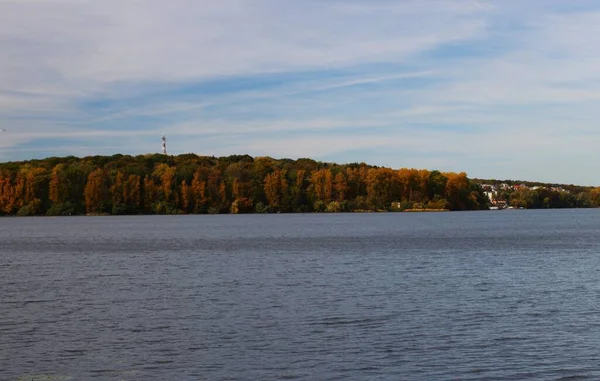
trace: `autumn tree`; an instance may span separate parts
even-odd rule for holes
[[[595,187],[597,188],[592,189],[590,194],[590,198],[593,205],[597,207],[600,206],[600,187]]]
[[[387,168],[373,168],[368,170],[367,179],[367,198],[370,205],[377,209],[386,209],[390,207],[392,201],[398,198],[399,194],[398,179],[397,173],[391,169]]]
[[[146,211],[153,211],[153,206],[156,201],[156,196],[157,192],[156,187],[151,175],[145,175],[143,182],[143,206]]]
[[[348,182],[345,175],[342,171],[339,171],[335,176],[334,188],[335,192],[335,197],[337,201],[345,201],[349,189]]]
[[[190,195],[194,213],[207,213],[208,207],[210,200],[207,191],[207,177],[208,179],[207,169],[200,167],[195,171],[191,185]]]
[[[301,212],[305,212],[309,210],[306,192],[309,185],[308,176],[307,171],[303,169],[296,170],[296,176],[294,184],[292,191],[293,201],[293,207],[294,211]]]
[[[264,190],[267,199],[270,207],[276,210],[285,210],[287,206],[288,196],[288,190],[287,171],[278,169],[267,175],[265,179]]]
[[[184,179],[181,183],[180,187],[181,201],[181,205],[184,212],[189,213],[193,206],[193,202],[192,189],[187,183]]]
[[[50,178],[48,195],[49,200],[52,204],[46,213],[49,215],[68,215],[77,214],[78,210],[77,209],[76,204],[80,197],[74,198],[69,197],[75,193],[74,188],[79,186],[73,184],[67,171],[68,167],[64,164],[60,163],[53,167]]]
[[[176,168],[170,166],[166,164],[159,164],[154,171],[154,175],[159,179],[160,185],[160,192],[161,192],[163,201],[170,203],[172,203],[175,201],[174,192],[175,194],[176,174]]]
[[[42,168],[31,168],[27,170],[25,177],[26,178],[25,203],[29,204],[34,203],[41,205],[42,198],[45,197],[44,186],[44,178],[46,174],[46,170]]]
[[[229,209],[230,203],[227,197],[227,189],[222,176],[221,172],[213,168],[209,171],[206,186],[206,194],[209,200],[208,213],[220,213]]]
[[[68,200],[70,183],[67,176],[66,167],[64,164],[58,164],[52,169],[49,186],[49,199],[52,203],[57,204],[65,203]]]
[[[473,202],[466,173],[462,172],[458,173],[449,172],[444,175],[447,177],[446,192],[451,209],[456,210],[464,210],[468,208],[469,204]]]
[[[138,212],[142,204],[142,197],[141,180],[140,175],[130,174],[127,179],[123,185],[123,198],[124,202],[128,207],[128,212],[133,213]]]
[[[110,192],[112,197],[113,213],[116,214],[122,214],[115,211],[121,211],[124,207],[125,203],[124,194],[124,184],[125,180],[124,179],[125,175],[122,172],[118,171],[115,177],[115,179],[110,189]]]
[[[314,197],[315,201],[319,201],[325,203],[327,203],[332,200],[333,194],[333,177],[331,171],[328,169],[325,168],[312,172],[310,179],[312,193]]]
[[[84,189],[85,204],[87,213],[104,213],[107,209],[108,191],[107,178],[105,171],[99,168],[89,174],[85,190]]]
[[[15,211],[15,192],[13,184],[12,175],[11,171],[2,171],[0,174],[0,211],[4,214],[13,214]]]

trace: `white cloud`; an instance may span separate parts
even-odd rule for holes
[[[35,81],[47,86],[66,82],[74,87],[114,81],[165,80],[185,80],[233,74],[276,71],[300,68],[406,59],[411,55],[446,42],[470,37],[480,32],[484,26],[481,20],[471,16],[475,9],[449,1],[436,1],[425,7],[421,1],[352,3],[307,1],[229,0],[223,2],[178,0],[167,2],[126,0],[82,1],[0,2],[0,47],[11,54],[12,59],[1,65],[2,80],[14,87],[36,87],[28,79],[33,76]]]
[[[168,129],[183,153],[208,142],[218,155],[249,150],[273,156],[334,156],[345,150],[372,150],[372,157],[400,164],[383,150],[405,152],[400,158],[425,165],[461,166],[482,176],[487,166],[500,174],[532,174],[533,167],[545,176],[591,182],[589,167],[584,173],[544,163],[566,162],[576,169],[582,153],[592,153],[599,142],[595,124],[600,115],[595,106],[600,98],[600,12],[595,2],[582,0],[571,10],[562,0],[534,1],[446,0],[370,1],[264,0],[178,0],[163,2],[148,0],[0,0],[0,123],[13,133],[1,136],[0,147],[26,150],[36,139],[90,139],[107,149],[114,146],[107,139],[132,142],[139,138],[148,139]],[[310,71],[343,73],[335,78],[296,80],[269,88],[251,87],[198,97],[170,97],[161,95],[161,89],[204,80]],[[97,99],[123,103],[92,112],[81,105]],[[155,149],[151,142],[143,141],[136,149]],[[432,55],[425,54],[442,46],[449,50]],[[287,133],[305,131],[291,142]]]

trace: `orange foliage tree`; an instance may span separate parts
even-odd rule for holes
[[[106,207],[108,189],[106,172],[100,168],[90,173],[84,190],[84,194],[86,210],[89,213],[101,213],[106,212],[107,206]]]

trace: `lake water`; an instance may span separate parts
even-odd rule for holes
[[[600,210],[554,210],[400,214],[95,217],[0,219],[0,380],[517,380],[600,380]]]

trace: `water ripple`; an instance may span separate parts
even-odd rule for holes
[[[510,213],[382,214],[375,215],[205,216],[37,219],[0,219],[0,380],[24,380],[372,380],[599,380],[600,318],[598,272],[600,268],[600,214],[595,211],[554,211],[550,213],[525,211]]]

